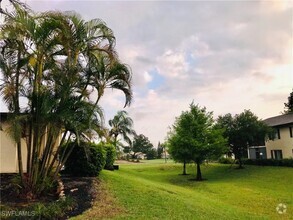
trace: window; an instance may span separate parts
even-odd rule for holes
[[[276,129],[276,133],[277,137],[275,138],[281,139],[280,136],[280,129],[278,129],[280,128]]]
[[[283,159],[282,152],[282,150],[271,150],[271,158],[274,159],[278,159],[276,160],[280,159]]]
[[[290,125],[289,130],[291,139],[293,137],[292,128]]]
[[[273,140],[273,141],[277,139],[281,139],[280,134],[280,129],[279,128],[275,128],[273,134],[272,132],[269,136],[269,140]],[[293,133],[293,128],[292,131]]]

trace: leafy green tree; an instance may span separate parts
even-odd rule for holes
[[[151,158],[147,158],[149,159],[153,159],[153,151],[153,146],[152,144],[147,137],[142,134],[138,134],[140,135],[135,135],[132,147],[132,152],[133,150],[134,154],[133,156],[135,157],[136,153],[141,152],[148,155],[148,153]]]
[[[288,102],[283,104],[286,106],[285,107],[285,111],[284,113],[286,114],[293,113],[293,89],[288,98]]]
[[[146,156],[148,160],[156,159],[157,157],[157,150],[154,148],[150,149],[148,152],[147,150]]]
[[[81,141],[88,141],[91,137],[102,129],[103,114],[98,103],[107,88],[117,89],[123,92],[125,96],[125,105],[129,105],[132,99],[131,78],[131,72],[125,64],[120,63],[115,48],[115,38],[112,31],[102,20],[96,19],[85,21],[78,15],[73,13],[49,12],[35,14],[24,4],[11,0],[12,10],[1,10],[5,20],[1,27],[0,42],[1,48],[0,61],[1,77],[0,92],[11,113],[10,119],[11,125],[10,131],[17,144],[19,174],[21,178],[21,186],[24,194],[29,200],[38,196],[43,193],[47,180],[53,182],[57,180],[59,171],[66,161],[75,145],[66,145],[74,138],[78,146]],[[27,154],[26,175],[23,174],[21,144],[21,136],[26,139]],[[98,95],[96,100],[90,100],[90,95],[94,90]],[[24,107],[19,106],[20,99],[27,101]],[[70,149],[61,152],[61,148],[64,144]]]
[[[213,159],[221,156],[226,150],[226,141],[223,135],[222,129],[219,129],[214,126],[214,122],[212,116],[212,112],[207,112],[206,108],[202,108],[192,103],[190,106],[190,111],[186,111],[182,112],[180,116],[176,119],[171,132],[168,139],[169,148],[169,152],[175,160],[182,162],[187,161],[185,162],[192,161],[197,165],[197,171],[196,180],[199,181],[203,180],[201,172],[200,166],[203,161],[207,159]]]
[[[247,157],[247,148],[250,146],[256,146],[263,145],[266,137],[271,131],[271,129],[255,115],[249,110],[244,110],[244,112],[238,114],[233,117],[230,113],[223,116],[219,116],[217,120],[217,127],[225,129],[224,135],[228,140],[230,150],[235,156],[235,158],[238,162],[239,168],[243,168],[242,158]]]
[[[189,147],[184,144],[184,142],[182,142],[181,137],[176,133],[174,132],[169,134],[168,141],[167,140],[168,151],[171,155],[174,161],[178,162],[183,163],[183,170],[182,175],[187,175],[186,166],[187,164],[192,162],[192,154],[191,156]]]

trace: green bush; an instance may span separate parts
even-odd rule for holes
[[[245,159],[243,160],[244,164],[251,165],[268,166],[278,166],[293,167],[293,160],[292,158],[290,159],[279,159],[281,160],[273,159]]]
[[[230,164],[234,163],[234,159],[233,159],[229,157],[225,158],[227,157],[221,157],[218,161],[219,163],[226,164]]]
[[[65,173],[75,176],[98,176],[100,172],[104,167],[106,162],[106,152],[103,147],[103,146],[92,143],[85,142],[81,142],[79,147],[76,143],[69,143],[69,146],[67,146],[67,150],[74,146],[73,150],[65,164]]]
[[[116,156],[116,151],[115,147],[111,144],[104,144],[104,146],[103,146],[106,152],[106,160],[105,164],[104,169],[111,170],[113,170],[113,166]]]

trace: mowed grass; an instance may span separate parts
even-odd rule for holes
[[[208,180],[200,182],[190,180],[195,178],[195,166],[188,166],[188,171],[191,175],[184,176],[179,174],[182,172],[182,165],[169,162],[165,165],[164,160],[157,160],[136,164],[120,164],[120,169],[114,172],[108,171],[103,171],[100,178],[106,183],[107,189],[114,199],[115,207],[119,207],[121,211],[110,217],[110,219],[179,219],[187,220],[194,219],[292,219],[293,199],[293,169],[282,167],[271,167],[249,166],[241,170],[229,167],[231,165],[213,164],[203,165],[202,168],[203,177]],[[276,207],[280,202],[287,206],[286,214],[277,214]],[[107,220],[107,215],[102,217]],[[81,216],[86,218],[86,215]]]

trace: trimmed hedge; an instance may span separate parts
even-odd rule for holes
[[[100,172],[104,167],[106,162],[106,152],[103,146],[92,143],[85,142],[81,142],[79,147],[76,143],[69,143],[69,145],[67,149],[73,147],[74,147],[73,151],[72,152],[67,160],[65,164],[65,173],[69,174],[73,176],[98,176]]]
[[[104,169],[109,170],[114,170],[114,169],[113,165],[116,157],[116,151],[115,147],[111,144],[106,144],[103,146],[106,152],[106,160],[105,164]]]
[[[293,167],[293,160],[292,158],[290,159],[282,159],[278,160],[274,159],[245,159],[243,160],[244,164],[249,165],[269,166],[278,166]]]

